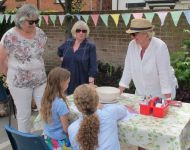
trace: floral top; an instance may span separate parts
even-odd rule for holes
[[[22,36],[17,32],[15,27],[7,31],[3,36],[1,40],[1,44],[3,45],[7,52],[8,56],[8,65],[7,80],[9,85],[21,88],[26,88],[30,87],[32,88],[42,84],[47,81],[46,80],[46,76],[44,62],[42,55],[44,51],[44,46],[47,40],[47,36],[45,34],[41,29],[36,27],[36,34],[33,39],[27,39]]]

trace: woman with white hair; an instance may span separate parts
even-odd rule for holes
[[[30,126],[31,105],[32,97],[35,99],[38,109],[40,109],[41,101],[42,96],[46,85],[46,75],[44,63],[42,56],[46,42],[47,38],[44,32],[39,28],[37,26],[39,19],[39,12],[35,6],[28,4],[24,4],[16,13],[15,22],[15,26],[6,32],[3,36],[1,40],[0,49],[0,71],[6,75],[7,75],[7,79],[8,87],[13,98],[17,109],[17,114],[18,130],[25,132],[30,132],[31,127]]]
[[[96,46],[86,38],[88,37],[90,31],[88,26],[85,22],[80,20],[75,23],[72,28],[71,31],[73,38],[69,39],[63,44],[58,48],[58,55],[60,58],[62,62],[62,67],[67,69],[71,72],[71,76],[69,86],[67,92],[67,94],[72,94],[74,90],[77,86],[85,83],[94,84],[94,81],[97,74],[96,50]]]
[[[132,79],[136,88],[136,94],[143,96],[154,96],[152,97],[158,96],[167,99],[174,99],[176,91],[177,81],[170,65],[170,59],[169,52],[167,46],[163,41],[158,38],[154,37],[153,26],[148,20],[141,18],[143,19],[132,19],[130,27],[126,32],[132,37],[132,41],[129,44],[127,54],[126,56],[124,69],[122,77],[119,83],[120,89],[122,93],[126,87],[127,89]]]

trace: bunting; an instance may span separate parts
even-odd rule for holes
[[[116,28],[118,26],[119,18],[120,14],[111,14],[111,16],[113,19],[116,25]]]
[[[143,13],[133,13],[133,17],[136,19],[142,18],[143,17]]]
[[[92,14],[91,17],[93,21],[95,26],[97,26],[97,23],[99,18],[99,14]]]
[[[164,24],[164,22],[168,12],[157,12],[157,13],[159,17],[161,22],[161,26],[165,25]]]
[[[172,18],[175,26],[177,26],[180,16],[181,18],[182,11],[172,11],[174,12],[170,12]]]
[[[190,26],[190,10],[187,11],[184,12],[184,13],[187,20]]]
[[[48,23],[49,19],[48,15],[43,15],[43,17],[47,25],[50,24]]]
[[[55,23],[57,16],[55,15],[49,15],[50,19],[52,22],[55,27]]]
[[[2,23],[4,19],[4,15],[0,14],[0,23]]]
[[[11,15],[11,19],[10,22],[13,23],[15,18],[15,15]]]
[[[56,20],[58,16],[58,18],[61,25],[62,25],[66,16],[72,16],[73,18],[75,17],[79,20],[81,20],[81,17],[87,23],[89,19],[90,16],[95,26],[97,26],[97,25],[99,18],[99,16],[107,28],[108,24],[108,19],[109,15],[111,16],[117,28],[119,22],[119,18],[121,15],[121,17],[127,27],[131,18],[131,17],[136,18],[143,18],[143,16],[151,22],[152,22],[155,16],[155,14],[157,14],[160,20],[161,24],[162,27],[169,12],[175,26],[177,26],[182,13],[184,13],[185,16],[189,25],[190,25],[190,10],[185,10],[183,11],[161,11],[157,12],[131,13],[112,14],[87,14],[83,15],[79,14],[70,15],[72,14],[58,15],[40,15],[39,18],[39,26],[41,26],[42,20],[43,19],[48,26],[49,22],[49,18],[55,27]],[[0,23],[2,23],[4,19],[7,22],[13,23],[13,22],[15,18],[15,14],[0,14]]]
[[[100,16],[105,25],[108,26],[108,16],[110,15],[106,14],[104,14],[100,15]]]
[[[60,15],[58,16],[60,24],[62,25],[65,17],[65,15]]]
[[[75,15],[78,20],[81,20],[81,15],[77,14]]]
[[[152,24],[152,21],[154,17],[155,13],[154,12],[150,13],[151,12],[147,13],[144,13],[146,19],[150,21]]]
[[[82,17],[87,24],[89,17],[89,15],[82,15]]]
[[[11,14],[5,14],[5,18],[6,22],[8,22],[10,15]]]
[[[126,13],[124,14],[122,14],[122,19],[123,19],[126,26],[127,26],[131,17],[131,14],[129,13],[130,14]]]

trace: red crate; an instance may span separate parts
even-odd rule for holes
[[[169,105],[168,104],[163,107],[153,107],[153,116],[161,118],[165,117],[169,109]]]
[[[140,104],[140,114],[147,115],[151,115],[152,113],[152,107],[148,106],[150,105]]]

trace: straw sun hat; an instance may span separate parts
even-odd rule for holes
[[[125,32],[129,34],[134,33],[141,32],[152,31],[154,27],[147,19],[142,18],[140,19],[132,19],[131,22],[129,29]]]

